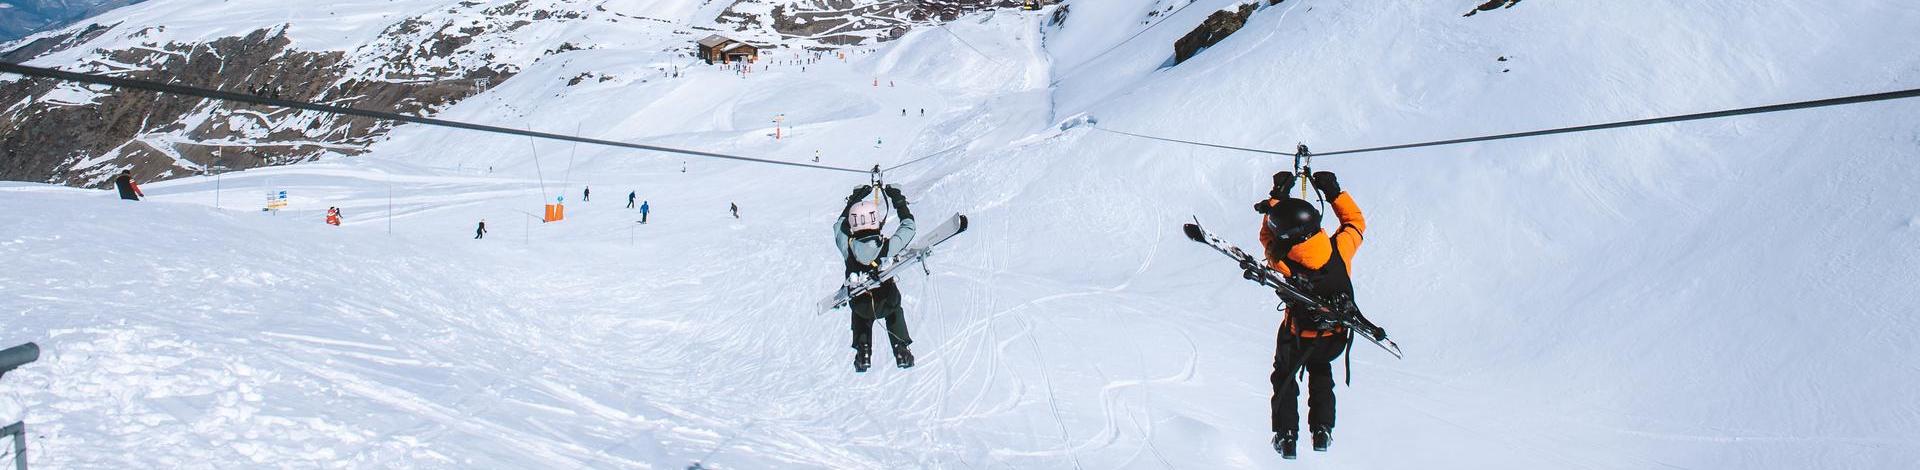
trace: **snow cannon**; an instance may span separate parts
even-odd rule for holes
[[[20,366],[37,361],[40,355],[40,350],[37,344],[29,342],[0,351],[0,377]]]

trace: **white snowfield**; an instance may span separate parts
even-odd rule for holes
[[[1920,84],[1920,3],[1899,1],[1531,2],[1462,19],[1478,1],[1290,1],[1261,10],[1241,32],[1178,67],[1164,68],[1174,40],[1228,1],[1204,0],[1127,43],[1158,2],[1077,0],[1064,27],[1046,27],[1044,13],[979,14],[840,60],[740,74],[702,66],[679,78],[565,84],[581,72],[669,61],[668,42],[567,52],[441,114],[445,118],[788,160],[865,169],[967,146],[891,173],[924,221],[967,212],[974,224],[901,282],[919,366],[897,371],[882,343],[873,372],[853,374],[846,312],[809,313],[842,277],[829,229],[847,192],[867,176],[404,126],[367,156],[154,183],[138,204],[107,193],[20,183],[0,186],[0,343],[39,342],[43,359],[0,379],[0,411],[23,410],[33,468],[762,468],[1596,468],[1906,468],[1920,461],[1920,354],[1911,331],[1920,323],[1920,102],[1909,100],[1572,135],[1318,159],[1315,169],[1335,171],[1369,219],[1354,268],[1361,307],[1407,350],[1405,361],[1357,343],[1332,450],[1284,462],[1267,445],[1277,299],[1178,229],[1193,216],[1242,247],[1257,247],[1254,203],[1292,159],[1137,140],[1081,126],[1060,132],[1053,121],[1086,112],[1108,129],[1285,150],[1302,141],[1324,151],[1912,88]],[[696,2],[622,0],[609,5],[693,14]],[[568,220],[539,224],[540,204],[565,195]],[[289,210],[260,212],[267,190],[289,191]],[[648,225],[624,205],[629,190],[652,207]],[[322,224],[328,206],[344,208],[345,226]],[[358,15],[386,15],[386,3],[358,2]],[[539,41],[592,43],[562,30]]]

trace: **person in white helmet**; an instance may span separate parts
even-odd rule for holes
[[[908,246],[914,237],[916,225],[906,199],[897,187],[876,183],[854,188],[835,227],[836,243],[844,262],[849,279],[862,279],[876,275],[885,268],[891,257]],[[874,321],[885,318],[887,335],[898,367],[905,369],[913,366],[914,358],[909,348],[911,341],[901,303],[901,294],[893,279],[888,279],[878,287],[851,299],[854,358],[856,372],[865,372],[871,365]],[[894,228],[891,236],[885,236],[885,230],[891,221]]]

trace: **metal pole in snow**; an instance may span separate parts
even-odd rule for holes
[[[387,198],[387,221],[386,226],[387,234],[391,235],[391,230],[392,226],[391,221],[393,206],[392,202],[391,173],[386,174]]]

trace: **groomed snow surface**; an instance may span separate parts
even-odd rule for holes
[[[1257,218],[1249,208],[1289,159],[1149,142],[1051,122],[1085,111],[1112,129],[1279,149],[1301,141],[1328,150],[1910,88],[1920,83],[1920,6],[1907,2],[1704,1],[1632,6],[1606,2],[1536,2],[1460,19],[1476,2],[1294,0],[1262,10],[1243,31],[1181,66],[1159,70],[1173,40],[1226,1],[1204,1],[1104,57],[1097,53],[1139,29],[1149,6],[1080,8],[1062,28],[1043,27],[1043,15],[979,14],[840,61],[740,74],[701,67],[678,79],[564,86],[578,72],[660,60],[666,46],[568,52],[442,114],[455,119],[782,159],[851,167],[899,163],[960,144],[966,149],[893,172],[923,219],[968,212],[975,225],[901,282],[920,366],[853,374],[845,310],[817,316],[809,308],[839,282],[829,229],[845,193],[867,176],[626,151],[408,126],[365,156],[143,185],[152,199],[133,204],[106,193],[10,182],[0,189],[0,343],[39,342],[43,359],[0,380],[0,411],[23,408],[34,468],[684,468],[697,461],[707,468],[1903,468],[1920,460],[1914,287],[1920,279],[1920,105],[1894,102],[1586,134],[1324,159],[1367,213],[1371,229],[1354,265],[1361,305],[1407,349],[1405,361],[1356,344],[1333,449],[1284,463],[1268,447],[1268,376],[1278,320],[1273,297],[1177,229],[1193,215],[1240,245],[1254,248]],[[527,220],[559,194],[568,200],[568,220],[547,225]],[[289,191],[289,211],[259,212],[267,190]],[[630,190],[653,207],[648,225],[623,206]],[[327,206],[343,207],[346,226],[321,224]],[[768,137],[778,113],[787,114],[781,141]],[[471,239],[481,218],[492,233]]]

